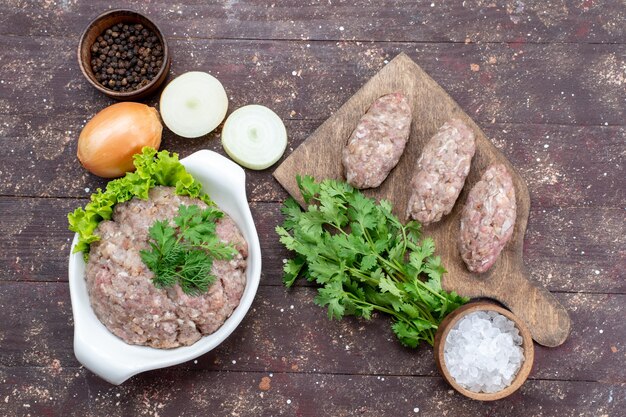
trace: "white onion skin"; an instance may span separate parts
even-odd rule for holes
[[[120,102],[107,107],[94,116],[84,127],[79,137],[78,144],[77,156],[82,165],[90,172],[100,177],[109,178],[119,177],[128,172],[134,171],[133,154],[141,153],[141,149],[146,146],[158,149],[161,143],[162,127],[158,113],[155,108],[140,103],[128,102]]]

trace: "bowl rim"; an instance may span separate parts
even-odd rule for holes
[[[81,71],[89,83],[99,91],[113,98],[124,100],[129,100],[146,93],[158,82],[162,82],[163,74],[169,71],[170,62],[169,49],[164,34],[156,23],[144,14],[136,10],[119,8],[106,11],[97,16],[88,23],[82,33],[79,40],[77,50],[77,59]],[[83,61],[81,52],[86,41],[87,36],[94,28],[97,22],[113,14],[126,15],[134,15],[149,22],[155,28],[155,34],[159,39],[163,47],[163,62],[158,72],[148,84],[138,89],[125,92],[119,92],[105,87],[95,81],[89,74],[93,74],[91,68]]]
[[[250,309],[257,292],[261,277],[262,259],[259,238],[246,195],[244,170],[233,162],[221,155],[209,150],[201,150],[181,159],[181,162],[194,177],[203,184],[203,191],[208,191],[212,199],[226,212],[230,215],[246,238],[248,245],[248,263],[246,271],[246,285],[239,304],[221,326],[214,333],[204,336],[194,344],[170,349],[161,349],[145,346],[127,344],[108,330],[96,316],[89,300],[84,277],[84,262],[82,252],[76,253],[71,252],[77,242],[77,235],[74,236],[70,251],[68,275],[74,327],[74,353],[81,364],[110,383],[118,385],[136,374],[150,370],[163,368],[191,360],[205,354],[225,341],[239,325]],[[221,207],[220,202],[224,205],[228,205],[229,209]]]
[[[435,336],[434,351],[436,364],[439,371],[447,382],[457,391],[465,396],[475,400],[486,401],[494,401],[508,396],[521,387],[528,377],[532,369],[534,358],[534,346],[531,334],[525,323],[508,310],[498,305],[494,301],[482,300],[473,300],[457,309],[446,317],[439,326],[439,328]],[[494,311],[503,315],[513,322],[518,329],[522,338],[522,347],[524,351],[524,360],[514,379],[510,385],[499,391],[492,393],[475,392],[464,388],[452,377],[445,363],[444,350],[445,341],[449,332],[459,320],[468,314],[477,311]]]

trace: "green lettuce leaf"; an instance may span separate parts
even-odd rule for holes
[[[69,230],[77,233],[79,238],[73,252],[83,252],[86,259],[88,255],[90,244],[100,239],[94,232],[100,222],[111,219],[114,205],[127,201],[135,197],[147,200],[149,190],[155,186],[164,186],[175,187],[177,194],[200,199],[210,205],[214,205],[209,196],[201,191],[202,186],[186,170],[179,160],[178,155],[164,150],[159,152],[149,147],[143,147],[142,153],[134,155],[133,161],[136,168],[135,172],[126,173],[124,177],[110,181],[104,190],[98,189],[91,197],[91,201],[83,208],[78,208],[68,214]]]

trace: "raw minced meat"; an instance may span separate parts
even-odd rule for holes
[[[416,164],[416,169],[410,185],[412,191],[407,208],[407,215],[425,225],[436,222],[451,211],[463,187],[466,178],[469,172],[471,160],[475,152],[475,144],[474,133],[465,123],[457,118],[445,123],[438,131],[426,144],[421,155]]]
[[[353,186],[360,189],[378,187],[386,178],[390,172],[397,164],[405,148],[409,135],[412,116],[410,107],[407,99],[400,91],[380,97],[375,101],[361,118],[343,150],[342,160],[345,170],[346,181]]]
[[[111,332],[129,344],[143,345],[159,348],[171,348],[193,344],[203,336],[215,332],[232,313],[239,303],[246,284],[247,244],[233,220],[226,215],[217,221],[216,234],[222,241],[235,245],[238,252],[232,260],[214,260],[211,272],[217,278],[206,293],[195,296],[185,294],[178,284],[168,288],[158,288],[152,283],[153,274],[141,260],[140,251],[148,248],[148,229],[157,220],[173,219],[178,213],[178,205],[196,205],[205,209],[207,204],[197,199],[176,195],[173,188],[156,187],[150,190],[149,200],[133,199],[115,206],[112,221],[102,221],[95,232],[101,237],[99,241],[92,243],[86,270],[86,280],[91,304],[98,318]]]
[[[488,168],[469,193],[461,217],[459,244],[460,253],[469,270],[473,272],[481,273],[487,271],[495,262],[502,249],[512,236],[516,217],[516,208],[515,191],[511,176],[503,164],[497,164]]]

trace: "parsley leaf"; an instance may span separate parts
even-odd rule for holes
[[[282,209],[284,223],[276,228],[281,243],[296,255],[284,265],[283,283],[290,288],[299,275],[320,285],[315,303],[328,309],[329,319],[340,319],[348,314],[369,319],[374,311],[388,313],[394,318],[393,330],[403,345],[416,348],[422,340],[432,345],[437,327],[446,314],[468,301],[454,293],[446,293],[441,287],[441,277],[446,272],[435,252],[435,242],[429,238],[422,239],[420,223],[411,221],[404,225],[392,212],[392,204],[384,199],[377,203],[343,182],[328,179],[318,183],[310,176],[297,176],[297,183],[307,207],[303,211],[294,199],[288,198]]]
[[[211,272],[214,259],[231,260],[237,252],[234,246],[221,242],[217,236],[215,221],[223,216],[223,213],[214,207],[202,209],[196,205],[180,205],[177,216],[173,220],[173,226],[168,220],[156,221],[149,229],[149,240],[150,250],[140,250],[141,259],[154,274],[153,283],[160,288],[170,287],[177,283],[185,293],[195,295],[206,292],[216,278]]]

